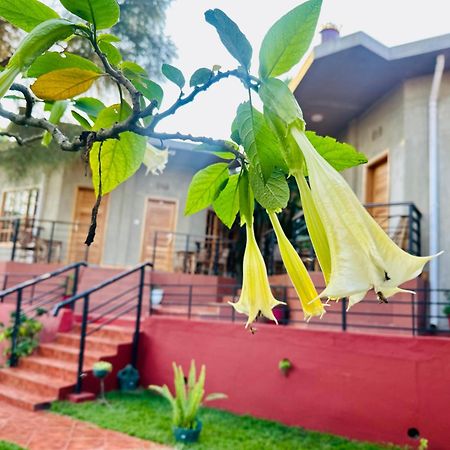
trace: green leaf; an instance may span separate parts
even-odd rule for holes
[[[213,76],[213,72],[209,69],[205,68],[200,68],[195,71],[191,77],[190,82],[190,87],[198,86],[206,84],[211,78]]]
[[[215,27],[223,44],[234,58],[248,71],[251,64],[252,52],[252,48],[247,38],[241,31],[235,22],[230,19],[224,12],[219,9],[205,11],[205,18],[208,23]]]
[[[159,107],[162,103],[164,92],[160,85],[148,79],[142,78],[136,78],[131,80],[136,89],[144,95],[147,99],[151,101],[156,100]]]
[[[289,200],[290,192],[288,184],[284,175],[281,171],[277,170],[274,171],[265,185],[261,175],[258,169],[253,168],[249,172],[250,183],[256,200],[257,200],[260,205],[269,211],[279,212],[286,207]]]
[[[175,84],[182,90],[185,84],[185,78],[182,72],[177,68],[171,65],[167,64],[163,64],[161,70],[163,74],[167,79]]]
[[[52,19],[59,18],[59,16],[54,10],[37,0],[0,0],[0,16],[13,25],[27,32],[29,32],[39,24],[47,20]]]
[[[83,128],[87,130],[91,130],[92,129],[92,125],[88,120],[87,118],[75,111],[71,111],[71,113],[73,117]]]
[[[75,100],[74,104],[75,108],[89,115],[92,119],[96,119],[101,111],[105,109],[105,105],[99,100],[95,98],[89,97],[83,97]]]
[[[239,184],[239,209],[241,220],[241,226],[246,223],[253,224],[254,202],[254,196],[250,184],[248,171],[244,168],[241,173],[241,178]]]
[[[89,60],[80,56],[70,53],[47,52],[37,58],[27,71],[27,76],[33,78],[37,78],[47,73],[52,71],[70,68],[76,68],[101,73],[103,72],[98,66]]]
[[[239,105],[235,125],[239,130],[240,139],[251,162],[256,165],[260,165],[261,172],[264,180],[267,181],[272,173],[275,167],[287,169],[280,150],[281,145],[276,135],[271,129],[267,123],[262,113],[251,107],[248,101]]]
[[[123,60],[122,56],[120,52],[114,45],[109,42],[105,41],[100,41],[98,45],[99,45],[100,50],[105,54],[108,60],[112,65],[117,66]]]
[[[298,119],[303,120],[302,112],[292,92],[284,82],[275,78],[269,78],[262,83],[259,90],[259,94],[264,104],[264,106],[274,113],[285,123],[286,127]]]
[[[214,210],[221,221],[229,228],[231,228],[234,222],[239,209],[239,185],[240,175],[236,174],[230,177],[227,184],[213,203]]]
[[[322,0],[309,0],[298,6],[289,12],[276,22],[269,30],[265,36],[262,43],[259,55],[260,66],[259,71],[261,78],[275,77],[285,73],[300,61],[308,49],[314,36],[322,4]]]
[[[54,101],[72,98],[83,93],[89,89],[92,85],[92,84],[102,75],[96,72],[74,68],[53,71],[39,77],[31,87],[32,90],[36,96],[42,99]]]
[[[111,191],[130,177],[138,170],[143,161],[147,142],[146,138],[131,132],[124,132],[119,135],[119,139],[111,139],[106,141],[102,144],[98,143],[94,144],[90,152],[90,164],[92,172],[92,180],[97,196],[99,192],[99,156],[100,148],[102,196]],[[131,113],[131,107],[123,102],[122,105],[113,105],[101,111],[93,128],[94,131],[109,127],[118,122],[125,120]]]
[[[146,70],[142,67],[136,63],[129,61],[123,61],[119,66],[125,75],[125,76],[129,78],[142,77],[147,78],[148,74]]]
[[[119,21],[120,13],[120,9],[116,0],[60,0],[61,3],[67,10],[90,23],[94,24],[98,30],[110,28]]]
[[[352,146],[350,144],[338,142],[333,137],[325,137],[317,135],[315,132],[307,131],[306,134],[311,143],[321,156],[329,162],[335,169],[339,171],[359,165],[364,164],[368,162],[367,158],[364,154],[359,152]]]
[[[232,160],[236,159],[236,155],[233,152],[229,151],[230,147],[234,147],[233,143],[229,142],[229,146],[225,145],[220,145],[205,143],[196,146],[195,151],[206,151],[219,157],[220,158],[228,160]]]
[[[216,163],[205,168],[196,173],[193,178],[189,187],[185,210],[185,215],[191,215],[211,205],[224,187],[229,178],[228,167],[228,163]]]
[[[64,101],[56,101],[52,106],[51,112],[49,118],[49,122],[55,125],[59,123],[67,108],[70,102]],[[47,146],[51,143],[52,139],[52,135],[47,131],[44,135],[42,141],[42,146]]]
[[[100,42],[103,41],[111,43],[116,42],[120,42],[121,40],[120,38],[112,34],[104,33],[106,34],[103,34],[99,35],[97,39],[99,43]]]

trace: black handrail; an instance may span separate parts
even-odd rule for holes
[[[9,365],[13,367],[17,366],[19,358],[17,352],[18,335],[22,318],[22,313],[23,291],[28,288],[32,287],[34,297],[35,286],[43,282],[73,270],[74,272],[74,276],[72,288],[72,295],[76,294],[78,288],[79,274],[80,267],[87,267],[87,262],[76,262],[51,272],[46,273],[34,278],[18,284],[10,288],[0,291],[0,302],[3,302],[4,298],[15,293],[17,294],[13,328],[11,338],[11,352],[9,358]],[[26,312],[35,311],[42,306],[42,301],[36,305],[35,305]],[[65,284],[63,289],[67,290],[67,284]],[[33,299],[29,299],[31,304]]]
[[[86,343],[86,337],[101,328],[108,323],[120,317],[127,312],[136,309],[135,327],[133,337],[131,363],[135,368],[137,363],[140,329],[143,295],[145,280],[145,269],[153,267],[152,263],[146,262],[118,275],[113,276],[107,280],[72,297],[55,305],[52,312],[56,317],[61,309],[67,307],[74,308],[76,301],[83,300],[82,317],[81,321],[80,342],[78,360],[77,377],[75,389],[75,393],[80,393],[82,389],[84,358]],[[89,305],[90,295],[123,279],[137,272],[140,273],[138,286],[136,286],[138,290],[137,296],[126,300],[124,304],[114,305],[112,309],[105,311],[94,319],[89,319],[89,313],[99,309],[99,304],[90,310]],[[137,297],[137,304],[120,311],[116,316],[110,317],[105,321],[101,321],[106,315],[123,307],[128,306],[130,300],[135,300]],[[105,306],[120,298],[121,295],[128,293],[132,290],[127,288],[124,292],[111,298],[106,302],[102,302],[100,306]],[[88,325],[94,322],[100,322],[99,326],[88,333]]]

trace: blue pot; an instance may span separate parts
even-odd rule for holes
[[[193,443],[198,441],[200,433],[202,429],[202,422],[199,420],[197,420],[195,429],[187,429],[183,428],[173,427],[173,433],[176,441],[186,443]]]
[[[93,373],[96,378],[105,378],[110,372],[107,370],[103,370],[93,369]]]

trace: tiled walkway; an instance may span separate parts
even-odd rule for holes
[[[16,443],[30,450],[169,450],[169,447],[134,438],[117,432],[102,429],[90,424],[47,412],[31,412],[0,402],[0,439]]]

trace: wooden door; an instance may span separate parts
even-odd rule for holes
[[[173,199],[166,199],[148,198],[146,208],[142,249],[141,260],[153,262],[155,270],[172,272],[174,263],[174,254],[176,243],[176,237],[174,233],[176,228],[177,212],[178,207],[177,200]]]
[[[389,201],[389,176],[388,155],[386,154],[368,164],[367,168],[366,189],[366,203],[376,203],[387,204]],[[389,224],[389,206],[381,206],[368,208],[370,213],[385,230]]]
[[[91,220],[92,209],[95,204],[96,200],[94,189],[85,187],[78,187],[76,194],[73,219],[73,224],[71,228],[71,237],[69,241],[69,249],[68,253],[70,262],[87,260],[91,264],[100,264],[102,257],[104,241],[104,236],[106,216],[107,201],[107,197],[103,197],[101,205],[98,212],[96,233],[94,243],[88,247],[84,244],[89,228]]]

